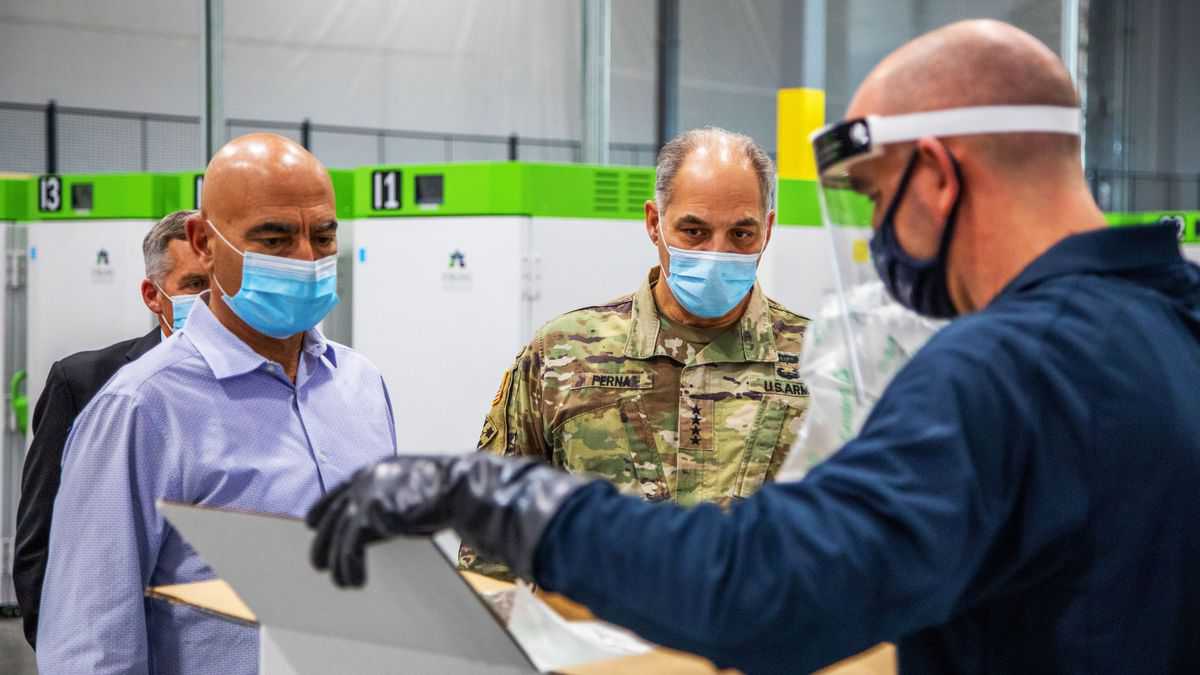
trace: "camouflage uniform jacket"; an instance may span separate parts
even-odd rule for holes
[[[808,404],[808,390],[798,375],[799,355],[808,321],[767,298],[756,283],[743,317],[700,349],[665,329],[651,291],[661,271],[655,267],[637,293],[565,314],[543,325],[506,373],[483,426],[478,447],[497,454],[535,456],[569,471],[604,477],[624,491],[652,501],[672,500],[684,506],[709,501],[726,504],[754,493],[778,470],[795,439]],[[460,562],[465,568],[502,577],[504,569],[476,557],[464,547]]]
[[[727,502],[750,495],[775,474],[794,440],[808,403],[808,390],[798,376],[799,352],[808,321],[766,298],[756,284],[743,318],[697,352],[690,343],[665,331],[651,291],[660,271],[656,267],[636,294],[562,315],[541,328],[506,375],[484,425],[478,447],[500,454],[537,456],[567,470],[605,477],[625,491],[655,501],[670,499],[685,506],[705,501]]]

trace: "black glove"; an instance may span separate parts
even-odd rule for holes
[[[446,528],[455,529],[466,544],[477,551],[506,563],[517,575],[532,579],[534,554],[541,535],[564,499],[585,481],[536,461],[508,459],[480,452],[463,455],[389,457],[363,469],[319,500],[307,514],[306,523],[317,531],[311,550],[311,561],[317,569],[330,569],[338,586],[361,586],[365,581],[364,545],[399,535],[429,535]]]

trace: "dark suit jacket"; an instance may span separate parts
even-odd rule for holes
[[[45,386],[36,404],[32,419],[33,440],[24,462],[20,498],[18,509],[13,571],[14,586],[23,618],[25,637],[35,648],[39,605],[46,565],[53,505],[60,483],[62,454],[72,425],[76,417],[110,378],[124,365],[138,358],[160,343],[160,329],[156,328],[143,337],[120,342],[104,349],[77,353],[54,363],[49,372]]]

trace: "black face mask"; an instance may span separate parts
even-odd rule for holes
[[[915,167],[918,156],[915,149],[901,177],[897,191],[884,216],[879,228],[870,241],[870,250],[875,269],[894,299],[902,305],[924,316],[942,319],[952,318],[960,314],[950,298],[946,268],[949,250],[963,193],[963,177],[958,163],[951,153],[950,157],[959,185],[959,190],[945,223],[937,255],[929,259],[917,259],[906,252],[900,244],[896,235],[894,219]]]

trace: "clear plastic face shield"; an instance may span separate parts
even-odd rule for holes
[[[846,120],[817,131],[812,137],[819,172],[818,199],[828,239],[834,291],[809,328],[801,363],[801,376],[810,389],[810,407],[797,442],[779,475],[780,480],[797,479],[856,435],[875,402],[898,371],[944,323],[918,314],[896,300],[896,290],[904,293],[906,280],[882,280],[872,257],[872,238],[878,235],[884,215],[896,207],[889,202],[904,199],[903,187],[877,205],[864,192],[869,161],[881,157],[888,144],[913,142],[921,138],[1003,133],[1040,132],[1078,134],[1081,120],[1079,109],[1048,106],[986,106],[943,110],[884,117],[876,116]],[[900,251],[898,256],[922,267],[921,274],[945,273],[931,268],[933,261],[916,260]],[[879,176],[888,187],[905,181],[893,176]]]

